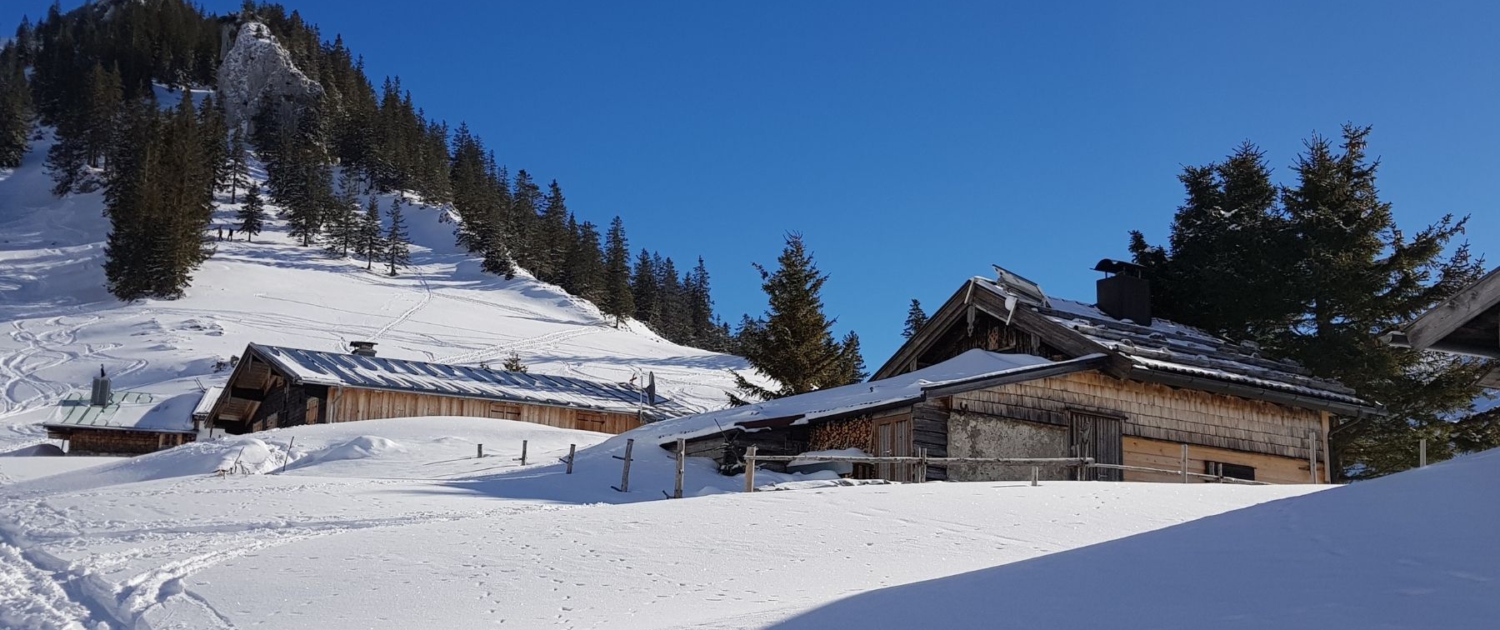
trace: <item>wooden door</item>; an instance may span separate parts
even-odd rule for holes
[[[913,456],[912,435],[913,419],[908,415],[872,419],[872,456],[908,457]],[[913,480],[913,466],[906,464],[879,464],[875,466],[877,478],[904,482]]]
[[[1072,457],[1091,457],[1098,463],[1119,465],[1123,463],[1122,430],[1122,422],[1120,418],[1077,412],[1070,412],[1070,448]],[[1120,481],[1123,477],[1122,471],[1116,470],[1089,468],[1081,478],[1087,480]]]

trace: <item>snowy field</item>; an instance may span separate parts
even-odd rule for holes
[[[569,627],[573,628],[764,627],[860,592],[949,576],[1112,540],[1275,499],[1305,494],[1315,487],[1048,483],[1035,488],[1015,483],[839,486],[811,479],[762,474],[765,483],[787,482],[804,490],[740,494],[743,479],[718,476],[708,461],[690,461],[684,500],[663,500],[673,483],[674,461],[664,449],[637,443],[629,493],[617,493],[624,442],[627,438],[488,419],[422,418],[301,427],[207,442],[4,486],[0,497],[0,627],[35,628],[340,628]],[[571,476],[559,461],[571,443],[581,449]],[[529,466],[519,466],[521,440],[527,440]],[[249,474],[216,475],[236,462]]]
[[[374,340],[382,356],[470,364],[501,361],[514,351],[533,372],[621,383],[654,371],[661,394],[696,410],[723,407],[734,384],[729,369],[746,369],[743,359],[674,345],[634,321],[617,330],[590,304],[524,275],[510,282],[479,271],[479,260],[457,250],[445,210],[407,204],[415,266],[394,277],[366,270],[362,261],[330,259],[319,247],[299,247],[286,237],[284,222],[273,218],[255,241],[216,242],[217,252],[196,274],[185,299],[121,304],[107,293],[101,265],[108,226],[100,192],[55,199],[42,163],[50,141],[36,142],[21,168],[0,171],[0,322],[7,334],[0,338],[0,454],[46,440],[39,426],[57,400],[82,385],[103,365],[120,389],[134,389],[168,396],[223,382],[228,371],[215,372],[215,365],[241,353],[248,342],[345,352],[351,340]],[[237,207],[222,194],[214,226],[230,227]]]

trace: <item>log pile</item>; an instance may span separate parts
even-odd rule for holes
[[[838,450],[855,448],[867,451],[872,450],[872,426],[870,418],[858,418],[850,420],[831,422],[812,427],[809,446],[810,450],[818,451],[827,450]]]

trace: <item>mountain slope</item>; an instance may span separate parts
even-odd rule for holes
[[[123,304],[107,294],[101,265],[108,228],[100,192],[54,199],[43,163],[50,138],[36,142],[20,168],[0,173],[0,322],[8,329],[0,344],[0,424],[14,425],[0,436],[0,452],[42,439],[33,424],[46,416],[48,406],[87,381],[102,365],[120,387],[172,394],[225,378],[215,368],[252,342],[344,351],[353,340],[374,340],[383,356],[469,364],[500,361],[514,351],[534,372],[622,382],[654,371],[662,394],[697,410],[722,406],[734,382],[727,370],[748,367],[741,358],[674,345],[633,321],[614,329],[593,305],[523,274],[510,282],[479,271],[479,260],[456,248],[448,210],[409,203],[406,211],[413,242],[413,266],[395,277],[364,269],[363,261],[333,259],[319,249],[299,247],[286,237],[284,222],[273,218],[254,241],[217,242],[218,252],[197,271],[184,299]],[[237,206],[220,194],[214,226],[232,227]]]

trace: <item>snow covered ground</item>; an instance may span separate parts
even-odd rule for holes
[[[633,321],[617,330],[592,305],[523,275],[511,282],[480,272],[478,261],[454,247],[453,225],[440,208],[407,206],[415,266],[394,277],[365,270],[363,262],[331,259],[317,247],[301,248],[287,238],[283,221],[271,220],[267,231],[248,243],[238,232],[235,241],[217,242],[217,252],[197,273],[184,299],[121,304],[106,293],[101,265],[107,226],[100,193],[54,198],[42,163],[50,140],[37,141],[19,169],[0,171],[0,320],[7,334],[0,338],[0,453],[46,440],[37,426],[57,400],[88,381],[102,364],[120,387],[169,396],[222,382],[228,372],[215,372],[215,365],[241,353],[248,342],[344,352],[352,340],[375,340],[382,356],[459,363],[498,362],[514,351],[534,372],[621,383],[654,371],[661,393],[694,409],[722,408],[734,383],[728,370],[747,368],[740,358],[677,346]],[[214,226],[230,227],[237,207],[223,195]]]
[[[708,461],[690,460],[684,500],[662,500],[672,486],[675,463],[664,449],[637,442],[629,493],[616,492],[626,436],[612,436],[489,419],[421,418],[300,427],[206,442],[0,487],[0,628],[172,628],[521,627],[760,627],[861,591],[947,576],[1119,538],[1250,505],[1313,491],[1313,487],[1049,483],[1037,488],[1017,483],[835,486],[779,475],[764,474],[765,482],[793,481],[802,491],[741,494],[742,479],[719,476]],[[572,476],[559,461],[571,443],[580,449]],[[521,440],[527,440],[529,466],[520,467]],[[232,466],[250,474],[214,474]]]

